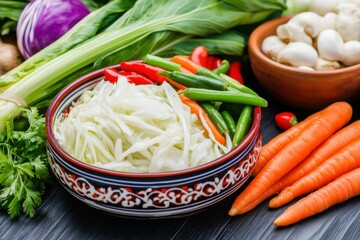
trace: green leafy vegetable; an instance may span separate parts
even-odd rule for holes
[[[41,203],[41,196],[45,190],[45,184],[49,181],[50,177],[47,161],[46,146],[46,139],[44,119],[35,108],[32,108],[23,110],[22,115],[22,121],[26,120],[26,124],[25,129],[19,130],[16,129],[18,125],[15,125],[13,121],[6,122],[6,131],[0,134],[0,208],[6,210],[11,218],[14,218],[25,212],[30,218],[34,216],[36,209]],[[23,129],[25,124],[21,124]]]
[[[190,55],[194,48],[201,45],[205,47],[210,55],[220,54],[224,55],[233,56],[241,56],[245,47],[247,43],[247,36],[244,35],[235,31],[228,31],[221,34],[213,35],[207,37],[201,38],[187,38],[177,42],[174,41],[172,45],[165,46],[162,48],[156,50],[151,54],[167,57],[173,56],[178,54],[183,55]]]
[[[22,11],[26,5],[30,0],[16,1],[11,1],[1,0],[0,3],[0,13],[1,31],[0,35],[5,35],[9,33],[11,31],[15,29],[18,20]]]
[[[92,11],[97,9],[101,7],[109,2],[109,0],[81,0],[81,2],[83,2],[88,8],[88,9]]]

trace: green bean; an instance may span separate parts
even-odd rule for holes
[[[247,133],[249,129],[251,121],[253,107],[248,105],[245,105],[241,113],[237,122],[236,127],[235,133],[233,137],[233,144],[234,148],[236,146],[243,140]]]
[[[251,89],[244,85],[240,83],[236,80],[227,75],[223,74],[220,74],[221,77],[229,84],[229,88],[231,89],[235,89],[241,92],[250,94],[257,95],[257,93]]]
[[[206,76],[207,77],[219,80],[219,81],[226,82],[221,76],[215,73],[207,68],[203,67],[199,67],[197,70],[196,75]]]
[[[203,88],[210,89],[223,90],[227,89],[228,85],[226,82],[204,76],[200,76],[195,74],[191,74],[185,73],[178,71],[173,71],[171,72],[161,72],[160,74],[165,76],[187,87]]]
[[[182,93],[187,97],[196,101],[213,101],[228,102],[237,103],[255,106],[266,107],[267,105],[267,101],[259,96],[246,93],[243,93],[239,91],[222,91],[214,90],[199,88],[186,88]]]
[[[177,63],[164,59],[164,58],[148,54],[143,58],[144,62],[145,63],[154,66],[162,68],[165,70],[174,71],[178,71],[181,69],[181,65]]]
[[[218,75],[222,74],[226,74],[230,68],[230,63],[226,60],[222,60],[222,61],[219,67],[215,69],[214,69],[211,71]]]
[[[221,114],[229,130],[230,136],[234,136],[236,129],[236,123],[234,119],[228,111],[222,111]]]
[[[224,133],[229,131],[229,130],[225,121],[220,113],[215,107],[215,106],[210,103],[200,103],[201,106],[207,114],[212,122],[213,122],[216,128],[223,134],[226,134]]]

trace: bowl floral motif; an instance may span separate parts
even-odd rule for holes
[[[76,198],[92,207],[113,215],[132,218],[159,218],[178,217],[196,213],[214,205],[237,191],[246,181],[250,176],[257,161],[262,142],[260,129],[261,111],[259,107],[254,108],[253,122],[250,130],[245,139],[234,149],[221,157],[203,165],[185,170],[161,173],[135,173],[119,172],[89,165],[74,158],[64,151],[55,138],[53,132],[54,122],[85,90],[92,89],[102,78],[103,70],[99,70],[80,78],[67,86],[58,94],[49,106],[46,116],[46,127],[48,142],[48,150],[50,166],[55,176],[66,190]]]

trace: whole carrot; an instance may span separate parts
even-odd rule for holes
[[[291,185],[309,173],[343,148],[360,137],[360,120],[354,122],[343,128],[330,137],[318,147],[304,160],[300,163],[293,169],[264,193],[254,201],[244,208],[239,211],[239,214],[242,214],[251,210],[268,198],[279,192],[285,188]]]
[[[274,198],[270,200],[269,207],[274,208],[282,206],[287,203],[288,203],[297,197],[308,193],[312,191],[320,188],[342,175],[356,168],[360,167],[360,138],[359,138],[337,153],[328,159],[323,163],[311,172],[300,179],[290,186],[287,187],[281,191],[279,195]]]
[[[300,162],[303,160],[318,146],[335,132],[346,124],[350,120],[352,113],[352,108],[348,103],[340,102],[332,107],[332,111],[326,111],[321,115],[319,115],[318,120],[310,123],[294,140],[289,143],[268,162],[265,166],[256,176],[239,196],[235,200],[228,214],[232,216],[239,214],[239,210],[240,210],[263,194],[268,189],[285,175]]]
[[[193,100],[188,98],[182,94],[178,94],[181,100],[185,105],[189,106],[192,113],[196,114],[198,118],[201,122],[205,121],[205,123],[208,127],[208,128],[204,126],[206,130],[208,133],[213,135],[216,141],[217,141],[221,144],[225,144],[225,138],[213,123],[209,117],[206,113],[197,102]]]
[[[311,216],[321,212],[337,204],[345,201],[353,197],[360,195],[360,168],[357,168],[341,176],[327,185],[303,198],[285,210],[285,212],[278,217],[273,223],[277,226],[286,226],[297,222]]]
[[[349,105],[345,102],[336,102],[323,109],[319,111],[314,113],[305,119],[301,121],[294,126],[287,130],[281,133],[272,139],[261,148],[260,154],[252,175],[256,176],[265,165],[282,149],[295,138],[305,129],[307,128],[308,124],[317,119],[326,113],[324,112],[332,111],[333,108],[338,108],[339,105]]]

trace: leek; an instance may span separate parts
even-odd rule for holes
[[[78,71],[119,51],[129,48],[136,42],[145,41],[155,33],[164,32],[173,32],[193,36],[205,37],[209,35],[223,32],[235,26],[256,23],[265,19],[276,11],[284,10],[285,5],[283,0],[266,1],[262,0],[252,1],[242,1],[242,5],[235,0],[204,0],[196,1],[188,0],[180,2],[175,0],[159,0],[155,1],[139,0],[133,6],[108,29],[52,59],[38,66],[28,74],[15,80],[13,84],[2,93],[6,96],[13,95],[31,105],[48,98],[54,93],[54,87],[58,87],[62,80],[72,76]],[[16,116],[25,105],[15,103],[3,96],[0,102],[0,132],[4,129],[6,121]],[[24,64],[33,61],[30,57]],[[245,11],[251,8],[251,12]],[[247,6],[244,11],[243,6]]]

